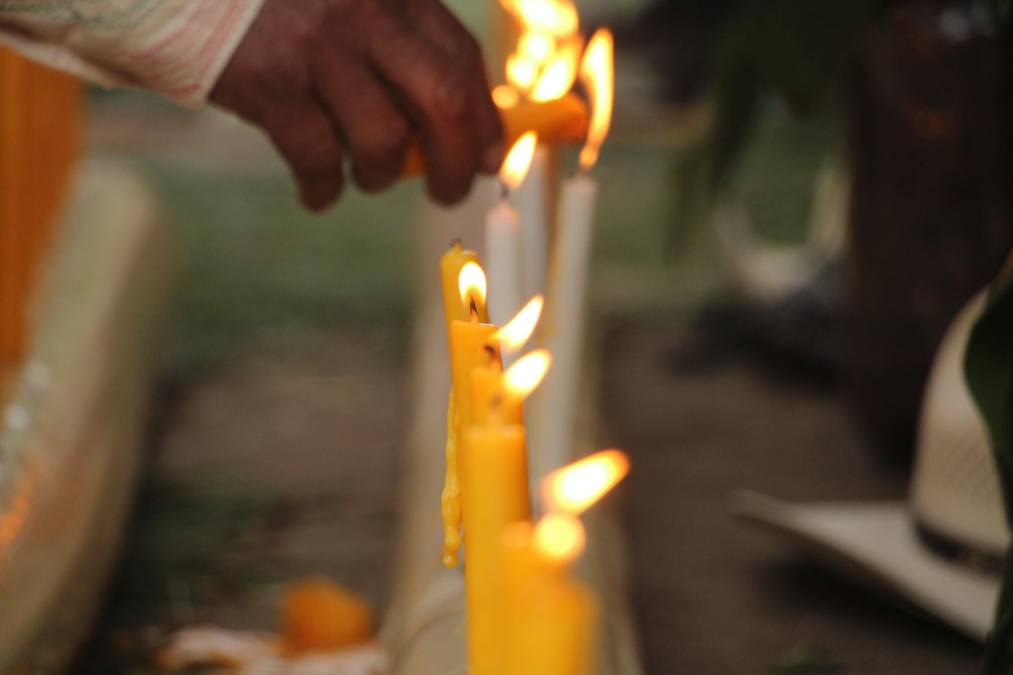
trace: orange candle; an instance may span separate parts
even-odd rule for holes
[[[589,124],[589,115],[586,103],[577,95],[570,93],[556,99],[542,102],[521,101],[512,107],[500,110],[503,123],[505,146],[510,148],[526,131],[535,131],[542,143],[552,145],[583,142]],[[425,172],[424,156],[421,145],[415,141],[409,148],[401,175],[406,178],[419,176]]]

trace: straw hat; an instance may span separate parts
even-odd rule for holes
[[[990,627],[999,586],[999,569],[1010,535],[1003,514],[1000,488],[985,427],[971,398],[963,373],[963,354],[972,325],[985,304],[982,292],[964,308],[950,327],[938,351],[923,399],[916,461],[909,500],[905,502],[788,504],[756,493],[745,492],[734,495],[733,510],[737,516],[789,538],[840,571],[898,595],[974,640],[983,641]]]

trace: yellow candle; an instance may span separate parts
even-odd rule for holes
[[[544,480],[542,490],[552,511],[534,526],[523,524],[513,525],[505,531],[501,541],[504,571],[504,600],[509,614],[506,653],[507,665],[503,675],[589,675],[594,669],[599,618],[598,599],[592,591],[573,577],[569,570],[585,548],[585,534],[577,515],[587,509],[626,475],[630,465],[624,453],[616,450],[605,450],[556,471]]]
[[[516,401],[518,407],[538,384],[548,368],[548,354],[542,353],[538,357],[521,359],[502,377],[485,422],[466,427],[462,434],[461,458],[466,584],[468,607],[468,635],[470,675],[497,675],[505,672],[509,624],[505,571],[502,555],[502,539],[504,531],[510,524],[530,520],[530,506],[524,425],[506,422],[506,415],[519,416],[519,411],[508,413],[503,406],[506,401]]]
[[[455,359],[450,339],[451,323],[456,320],[479,321],[487,320],[485,297],[485,281],[475,252],[462,249],[459,241],[455,241],[450,248],[441,258],[440,265],[445,317],[448,339],[448,349],[452,365]],[[452,388],[448,397],[445,483],[441,497],[441,516],[443,521],[444,535],[442,560],[445,566],[452,567],[457,564],[457,553],[461,544],[461,503],[458,455],[459,451],[457,398]]]
[[[476,367],[501,367],[499,350],[493,337],[497,330],[496,325],[465,321],[451,321],[451,373],[457,419],[457,428],[459,432],[473,425],[475,421],[475,398],[473,392],[471,374]]]
[[[509,648],[503,650],[507,663],[503,675],[590,675],[593,671],[598,641],[599,604],[595,592],[571,576],[570,565],[583,548],[583,529],[573,516],[546,516],[535,529],[529,524],[514,525],[506,531],[502,545],[507,607],[509,618],[508,638]]]
[[[523,424],[523,408],[524,400],[544,378],[552,360],[546,350],[535,350],[521,358],[504,373],[494,364],[478,367],[471,371],[472,393],[475,408],[474,415],[475,422],[481,424]]]
[[[465,429],[462,435],[461,461],[466,585],[468,613],[468,643],[469,675],[497,675],[504,672],[509,624],[501,543],[504,530],[509,524],[530,519],[530,505],[524,430],[521,425],[476,425]]]
[[[470,307],[466,306],[461,297],[460,288],[460,276],[462,268],[469,263],[479,264],[479,256],[473,251],[463,249],[460,241],[454,241],[449,249],[440,259],[440,268],[443,303],[447,335],[449,340],[451,320],[462,320],[466,321],[470,319]],[[488,316],[483,296],[476,304],[479,322],[488,322]]]
[[[491,420],[491,411],[494,404],[503,405],[499,420],[507,424],[523,424],[523,408],[522,401],[516,402],[499,402],[502,398],[503,374],[502,368],[498,365],[489,364],[476,367],[471,372],[472,393],[474,398],[475,412],[474,419],[477,424],[489,424]]]

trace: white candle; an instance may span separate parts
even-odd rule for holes
[[[574,451],[573,441],[583,375],[584,340],[587,310],[587,283],[589,274],[597,184],[589,175],[582,174],[564,181],[561,189],[557,239],[552,250],[548,295],[542,330],[545,345],[553,356],[554,362],[542,385],[530,401],[531,427],[529,439],[535,476],[569,462]]]
[[[551,169],[549,151],[546,147],[539,147],[536,151],[531,167],[525,180],[512,197],[520,218],[522,294],[525,298],[545,293],[548,255],[549,189],[557,183],[550,179],[549,173]]]
[[[587,139],[579,157],[580,171],[577,176],[564,182],[561,193],[558,218],[558,232],[553,247],[543,337],[554,359],[554,366],[531,404],[531,430],[529,437],[533,477],[562,465],[573,456],[576,419],[583,380],[584,338],[586,323],[586,291],[590,261],[597,183],[587,173],[595,164],[610,124],[614,91],[613,42],[611,34],[605,29],[598,29],[589,42],[581,62],[581,77],[593,105]]]
[[[521,307],[522,297],[520,262],[520,220],[518,214],[504,198],[488,212],[486,220],[486,272],[489,282],[488,308],[491,322],[498,325],[502,325],[511,319]]]
[[[529,168],[537,145],[537,135],[533,132],[526,132],[508,152],[500,171],[502,197],[497,205],[489,211],[486,221],[486,272],[489,283],[488,306],[491,321],[496,324],[505,324],[520,310],[523,294],[520,264],[520,219],[508,200],[522,183]]]

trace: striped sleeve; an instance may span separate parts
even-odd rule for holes
[[[0,0],[0,42],[12,46],[29,57],[77,74],[102,84],[135,86],[155,90],[185,105],[197,106],[205,102],[211,89],[259,11],[264,0]]]

